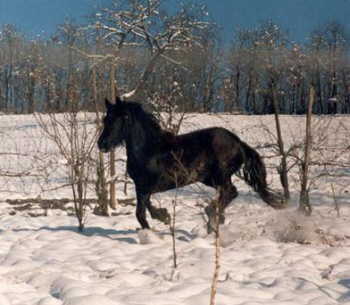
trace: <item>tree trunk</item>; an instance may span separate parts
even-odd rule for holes
[[[304,161],[302,165],[301,190],[300,195],[299,210],[308,216],[311,215],[312,209],[309,200],[309,194],[307,186],[308,181],[309,167],[310,156],[311,148],[311,118],[314,100],[314,89],[312,86],[310,89],[310,94],[307,114],[306,129],[306,142],[304,156]]]
[[[275,121],[277,134],[277,138],[279,151],[280,154],[282,159],[281,161],[281,165],[278,171],[280,176],[281,183],[284,189],[284,195],[287,200],[291,199],[290,198],[289,186],[288,177],[287,162],[287,158],[286,154],[284,150],[284,145],[281,130],[279,116],[278,104],[277,100],[275,84],[273,80],[271,81],[272,101],[274,111]]]
[[[115,103],[116,99],[115,74],[115,64],[113,56],[110,68],[110,81],[111,99],[111,103]],[[110,207],[113,209],[117,208],[116,207],[116,202],[115,183],[113,179],[110,185]],[[112,149],[110,155],[110,173],[111,177],[114,177],[116,173],[115,164],[115,149]]]
[[[99,156],[98,173],[97,171],[98,179],[97,191],[98,197],[98,205],[96,206],[95,213],[104,216],[108,216],[108,198],[105,177],[104,160],[102,152],[99,152]],[[92,74],[93,78],[93,97],[96,115],[96,119],[99,130],[101,125],[99,114],[98,102],[97,101],[98,96],[97,91],[97,86],[96,67],[96,63],[94,61]]]

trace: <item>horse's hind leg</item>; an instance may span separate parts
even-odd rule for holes
[[[232,184],[231,180],[227,180],[224,184],[220,185],[216,185],[213,183],[205,184],[215,188],[218,193],[216,199],[210,205],[205,208],[205,211],[208,217],[208,233],[213,232],[211,231],[217,227],[217,218],[220,224],[224,224],[225,220],[224,212],[226,207],[228,206],[230,202],[236,198],[238,194],[236,187]],[[216,211],[218,211],[218,216],[216,212]]]
[[[220,223],[224,223],[225,219],[224,212],[226,208],[238,195],[237,189],[236,188],[232,183],[230,180],[229,182],[222,187],[219,188],[219,195],[218,199],[219,203],[219,217]]]
[[[169,224],[170,220],[170,216],[166,208],[157,208],[153,206],[152,205],[150,199],[150,195],[148,195],[144,202],[145,202],[145,205],[148,210],[150,214],[153,219],[156,219],[166,224]]]

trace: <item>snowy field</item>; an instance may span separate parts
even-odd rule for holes
[[[178,268],[173,267],[172,240],[169,227],[147,216],[154,231],[141,231],[134,215],[135,206],[121,205],[108,217],[95,216],[92,212],[93,206],[88,208],[84,232],[78,233],[76,217],[72,216],[71,203],[67,203],[64,208],[53,208],[32,203],[31,198],[52,199],[71,198],[70,190],[67,186],[65,162],[53,144],[44,137],[34,117],[30,116],[0,116],[0,171],[5,174],[0,179],[0,305],[200,305],[209,304],[215,257],[214,237],[206,232],[204,208],[210,197],[216,197],[213,191],[200,185],[195,185],[179,190],[176,211],[176,247]],[[321,176],[311,190],[312,217],[306,218],[296,214],[299,186],[298,169],[293,167],[290,178],[292,197],[290,207],[283,211],[275,211],[264,203],[238,177],[232,177],[240,195],[226,210],[226,224],[221,227],[221,264],[216,305],[298,304],[319,305],[350,304],[350,198],[349,148],[350,116],[332,118],[323,117],[314,119],[318,152],[312,157],[329,163],[342,162],[332,173],[342,176]],[[233,131],[262,154],[268,167],[268,182],[272,188],[281,190],[275,166],[278,161],[269,145],[275,141],[273,116],[192,115],[185,120],[182,132],[212,126],[223,126]],[[282,131],[285,137],[286,150],[304,139],[304,117],[283,116]],[[152,199],[154,205],[168,208],[171,215],[175,191],[154,195]],[[117,198],[124,198],[123,185],[118,185]],[[29,199],[25,204],[14,204],[13,199]],[[129,184],[128,197],[134,197],[133,186]],[[322,172],[323,167],[312,170],[312,176]],[[15,177],[14,172],[22,172],[21,177]],[[92,188],[87,197],[94,197]],[[117,166],[122,174],[122,164]]]

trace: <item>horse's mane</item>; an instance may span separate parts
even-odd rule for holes
[[[142,105],[140,103],[136,102],[120,102],[123,103],[124,108],[130,116],[133,119],[137,120],[142,123],[142,124],[152,136],[170,139],[174,137],[174,134],[170,132],[163,129],[162,128],[159,123],[156,117],[151,113],[146,111]]]

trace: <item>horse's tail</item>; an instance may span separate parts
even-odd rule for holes
[[[265,166],[258,152],[251,147],[247,143],[241,142],[242,147],[245,155],[245,159],[243,169],[242,168],[243,174],[243,178],[247,184],[253,188],[255,192],[257,192],[264,202],[276,209],[280,209],[285,207],[286,201],[280,196],[276,194],[269,189],[267,185],[266,177],[267,175]]]

